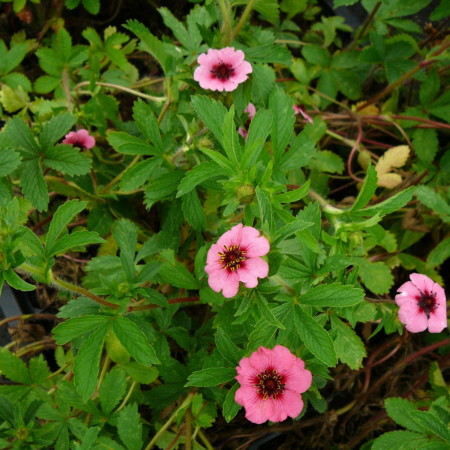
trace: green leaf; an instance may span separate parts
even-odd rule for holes
[[[428,440],[425,435],[412,432],[408,431],[395,431],[391,432],[385,433],[374,440],[372,445],[371,450],[389,450],[393,449],[398,450],[405,450],[418,449],[422,445],[429,441]]]
[[[307,180],[303,185],[303,186],[297,189],[280,194],[278,194],[274,197],[278,202],[283,203],[291,203],[299,201],[307,195],[310,188],[310,180]]]
[[[193,386],[198,387],[210,387],[225,383],[232,380],[237,374],[235,368],[209,368],[202,370],[193,372],[188,378],[185,387]]]
[[[1,71],[5,74],[10,72],[20,64],[25,57],[28,50],[27,44],[23,43],[14,43],[11,40],[11,47],[9,51],[4,56],[3,67]]]
[[[148,366],[160,363],[153,347],[149,342],[146,336],[138,327],[134,322],[125,317],[117,316],[113,322],[113,329],[118,339],[132,357],[141,364]]]
[[[411,417],[411,413],[417,409],[414,404],[407,400],[399,397],[392,398],[385,399],[385,407],[388,414],[391,419],[392,419],[398,424],[412,431],[422,432],[422,427],[417,424]]]
[[[316,307],[343,307],[352,306],[361,302],[364,300],[364,293],[361,289],[356,288],[352,285],[343,285],[339,283],[333,283],[331,284],[326,284],[320,285],[311,289],[299,297],[299,303],[305,305],[310,305]]]
[[[129,361],[131,362],[123,363],[120,365],[131,378],[139,383],[145,384],[149,384],[156,380],[159,374],[155,367],[150,367],[144,366],[134,361]]]
[[[108,373],[106,375],[100,385],[99,394],[101,406],[103,413],[108,416],[118,404],[125,394],[127,386],[127,384],[125,372],[116,366]]]
[[[120,182],[120,190],[125,191],[132,191],[138,189],[148,180],[155,177],[159,171],[161,166],[162,160],[161,158],[149,158],[127,169],[124,174]]]
[[[225,176],[225,171],[215,163],[211,162],[204,162],[196,166],[186,173],[184,177],[181,181],[178,186],[178,191],[176,197],[182,196],[190,192],[203,182],[209,179],[218,177]]]
[[[30,379],[32,383],[40,384],[44,382],[51,374],[51,372],[46,361],[45,362],[44,358],[42,354],[37,357],[32,358],[29,363],[29,369]]]
[[[437,130],[430,128],[416,128],[413,133],[413,142],[414,150],[419,159],[426,162],[431,163],[434,159],[439,148],[439,141],[437,135]]]
[[[332,316],[331,321],[333,330],[337,333],[334,343],[337,356],[341,362],[346,364],[353,370],[359,369],[362,365],[362,359],[366,356],[366,352],[364,344],[354,330],[340,320],[336,317]]]
[[[192,39],[190,35],[183,24],[165,7],[158,8],[158,10],[161,15],[164,23],[167,27],[171,29],[174,35],[181,44],[187,49],[193,50],[197,48],[191,44],[193,44]]]
[[[87,202],[75,199],[65,203],[58,208],[54,215],[49,227],[48,232],[46,238],[46,246],[48,251],[56,244],[57,240],[64,231],[67,225],[71,222],[73,218],[85,208],[87,204]]]
[[[438,93],[441,85],[438,71],[432,66],[428,71],[427,75],[423,82],[421,83],[420,88],[419,95],[420,105],[428,105],[431,103]]]
[[[5,147],[0,147],[0,177],[3,177],[11,173],[19,166],[21,158],[20,155],[11,148]]]
[[[435,415],[427,411],[416,410],[411,412],[410,417],[412,420],[422,428],[422,432],[428,434],[432,433],[437,436],[443,440],[448,444],[450,444],[450,432],[446,424],[442,421]]]
[[[127,254],[130,258],[130,259],[134,260],[134,257],[138,240],[138,231],[137,227],[134,223],[127,219],[120,219],[114,224],[113,231],[113,236],[119,247],[122,253]]]
[[[211,150],[206,148],[200,148],[200,150],[204,153],[213,161],[219,166],[228,174],[232,176],[236,175],[236,171],[233,165],[228,159],[219,152],[215,150]]]
[[[236,127],[234,122],[234,118],[235,112],[233,105],[226,114],[223,122],[222,131],[222,137],[221,142],[227,156],[230,161],[239,169],[239,162],[241,154],[241,148],[239,142]]]
[[[161,66],[164,72],[167,73],[166,64],[166,51],[162,42],[156,37],[142,24],[136,20],[128,20],[124,27],[134,33],[141,41],[139,44],[139,48],[144,51],[151,54],[158,62]]]
[[[47,166],[64,174],[71,176],[76,176],[83,175],[89,172],[91,167],[90,159],[77,148],[62,144],[51,148],[46,152],[44,161]]]
[[[450,237],[447,237],[436,246],[429,254],[427,260],[427,265],[433,267],[442,264],[446,259],[450,257]]]
[[[107,134],[107,139],[109,143],[117,152],[126,154],[135,155],[157,155],[161,153],[158,150],[141,139],[124,132],[118,132],[112,131]]]
[[[177,190],[177,187],[184,174],[182,171],[174,171],[159,176],[151,181],[145,190],[145,204],[148,210],[158,201],[170,196]]]
[[[46,94],[53,91],[54,90],[60,85],[61,81],[61,79],[54,76],[48,75],[43,75],[36,79],[34,83],[34,89],[36,93],[41,94]]]
[[[100,0],[82,0],[82,3],[86,10],[91,14],[95,15],[99,13],[100,9]]]
[[[274,72],[272,68],[266,65],[260,64],[253,65],[252,80],[252,96],[255,100],[255,102],[260,102],[267,106],[269,99],[269,97],[275,85],[275,76]]]
[[[182,208],[183,214],[187,222],[192,226],[194,230],[199,231],[203,231],[206,227],[206,216],[196,191],[191,191],[182,197]]]
[[[357,264],[359,268],[358,273],[364,285],[371,291],[376,294],[384,294],[389,292],[394,283],[394,279],[390,269],[384,262],[372,262],[363,258],[357,258]]]
[[[208,97],[201,95],[196,95],[191,97],[191,104],[201,120],[203,121],[206,126],[214,135],[221,144],[222,141],[222,131],[227,111],[223,104]]]
[[[350,211],[357,211],[364,207],[370,201],[376,190],[377,186],[377,172],[373,166],[369,165],[367,169],[366,177],[363,185]]]
[[[225,419],[228,424],[236,415],[241,408],[241,406],[234,400],[235,394],[239,386],[236,382],[230,390],[229,388],[225,398],[222,406],[223,410],[222,412]]]
[[[55,342],[59,345],[63,345],[71,341],[75,338],[101,327],[103,328],[105,323],[110,323],[111,318],[107,316],[95,315],[85,315],[85,316],[73,318],[56,326],[53,330],[53,333],[55,337]]]
[[[137,405],[134,402],[133,404],[129,404],[120,411],[117,422],[118,433],[121,440],[126,446],[128,450],[140,450],[143,444],[142,435],[142,425]]]
[[[0,347],[0,370],[1,374],[12,381],[17,383],[30,384],[31,381],[27,367],[24,361],[6,349]]]
[[[57,241],[51,248],[47,250],[47,256],[49,257],[58,254],[64,253],[68,250],[77,247],[84,246],[92,244],[98,244],[103,243],[106,241],[99,236],[97,232],[85,231],[79,231],[66,235],[59,239]]]
[[[262,150],[265,142],[271,130],[272,118],[272,113],[268,110],[260,110],[255,115],[250,124],[244,152],[241,158],[240,164],[243,169],[249,169],[255,165]]]
[[[34,232],[29,228],[23,226],[19,228],[21,235],[21,242],[27,246],[38,256],[44,256],[44,249],[42,243]]]
[[[49,200],[47,187],[38,159],[23,162],[23,169],[20,181],[20,185],[26,198],[27,198],[39,212],[47,210]]]
[[[293,106],[291,97],[283,90],[277,87],[269,98],[269,106],[273,116],[271,135],[273,147],[273,151],[275,166],[278,165],[292,134],[295,121]]]
[[[421,202],[423,204],[437,213],[441,217],[444,222],[450,223],[450,206],[448,202],[440,195],[434,191],[430,186],[421,186],[417,187],[415,193],[417,197]]]
[[[242,350],[238,349],[231,338],[222,328],[218,327],[216,331],[215,338],[216,345],[218,350],[227,361],[234,365],[237,365],[242,355]]]
[[[184,266],[180,262],[176,261],[173,263],[165,262],[158,273],[163,279],[167,283],[171,284],[176,287],[195,290],[198,289],[198,283],[191,272]]]
[[[158,154],[164,154],[164,146],[162,141],[158,123],[156,118],[150,106],[139,98],[133,105],[133,117],[139,130],[145,138],[149,140],[158,151]]]
[[[307,314],[298,306],[295,310],[295,314],[294,318],[295,322],[295,328],[300,338],[309,351],[328,367],[334,367],[337,363],[337,358],[333,342],[328,334],[323,327],[318,324],[312,317]]]
[[[35,290],[35,286],[31,284],[26,282],[15,273],[13,269],[8,269],[2,273],[4,279],[9,285],[15,289],[22,291],[30,291]]]
[[[39,141],[42,149],[45,153],[53,144],[59,140],[72,128],[76,121],[75,117],[69,113],[65,113],[53,117],[50,121],[45,124],[39,137]]]
[[[313,64],[319,65],[324,68],[329,66],[331,61],[329,53],[326,49],[315,45],[307,45],[302,47],[302,54],[307,61]]]
[[[264,296],[258,295],[256,302],[256,304],[260,314],[260,317],[264,319],[268,323],[273,326],[279,329],[286,330],[285,326],[276,318],[269,306],[267,301]]]
[[[97,383],[100,362],[104,341],[111,322],[103,320],[103,323],[98,326],[83,343],[75,359],[73,373],[74,371],[74,382],[77,392],[80,394],[84,401],[86,401],[91,397],[95,390]],[[77,319],[71,319],[72,322]]]
[[[342,173],[344,169],[344,162],[340,156],[332,152],[327,150],[321,151],[316,151],[313,155],[310,162],[311,167],[318,170],[322,172],[337,173]]]
[[[12,424],[14,423],[14,406],[10,401],[5,395],[0,395],[0,416],[3,420]],[[0,438],[0,444],[4,444]],[[5,448],[8,446],[7,445],[3,445],[5,446],[1,448]],[[7,444],[5,440],[4,442]]]
[[[272,245],[275,246],[280,242],[292,235],[308,228],[315,224],[312,222],[307,222],[300,219],[294,219],[293,221],[277,230],[274,241],[273,241]]]

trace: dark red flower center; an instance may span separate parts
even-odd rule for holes
[[[228,247],[224,245],[224,251],[218,253],[219,257],[220,257],[219,262],[223,265],[222,269],[228,269],[232,271],[240,268],[242,262],[246,261],[247,258],[244,256],[246,252],[241,249],[239,245],[234,245],[234,244]]]
[[[227,64],[223,62],[219,63],[221,64],[215,65],[214,65],[210,71],[217,79],[222,80],[227,80],[233,75],[234,71],[234,69],[231,64]]]
[[[428,319],[429,317],[431,312],[433,312],[438,306],[439,305],[436,300],[436,294],[437,293],[433,292],[430,293],[426,291],[424,292],[420,292],[420,296],[417,297],[418,304],[422,313],[423,311],[426,315]]]
[[[275,399],[283,393],[285,389],[284,377],[280,374],[274,369],[267,369],[263,372],[258,374],[257,377],[257,382],[253,385],[258,389],[258,393],[264,401],[271,397]]]

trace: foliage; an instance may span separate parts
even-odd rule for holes
[[[141,16],[127,20],[123,27],[87,28],[78,36],[70,27],[69,14],[80,13],[80,5],[95,16],[103,6],[98,0],[66,0],[53,18],[47,18],[40,0],[5,2],[14,12],[39,11],[42,32],[28,29],[0,42],[0,114],[6,123],[0,133],[0,280],[21,291],[34,291],[37,284],[57,288],[59,299],[52,336],[41,344],[11,346],[0,350],[0,372],[8,382],[0,385],[0,448],[94,448],[135,449],[159,447],[211,448],[204,431],[219,421],[238,421],[239,405],[234,401],[236,365],[261,346],[284,345],[303,360],[313,375],[313,386],[303,397],[309,416],[323,417],[332,396],[327,395],[335,377],[369,373],[380,337],[415,343],[399,322],[393,296],[409,272],[421,272],[442,285],[441,269],[449,255],[449,194],[450,152],[448,145],[450,95],[448,88],[449,40],[438,27],[426,37],[411,16],[425,8],[430,1],[361,2],[370,19],[355,32],[338,17],[328,15],[313,1],[278,0],[191,2],[183,19],[164,6],[157,9],[165,31],[151,29]],[[384,401],[388,416],[403,429],[375,435],[364,429],[355,437],[368,448],[437,448],[448,444],[449,396],[437,362],[430,364],[431,401],[414,392]],[[256,228],[270,241],[269,274],[254,290],[242,286],[237,296],[229,300],[211,289],[204,269],[209,246],[236,223]],[[233,93],[203,91],[191,77],[199,53],[228,46],[243,50],[254,71]],[[61,143],[65,135],[73,128],[88,128],[98,144],[90,150]],[[337,417],[358,406],[369,388],[367,384],[358,398],[332,413]],[[444,332],[428,343],[428,353],[449,344]],[[38,349],[54,347],[57,367],[50,367]],[[78,277],[71,282],[60,261],[77,268]],[[256,114],[250,122],[244,111],[250,101],[256,105]],[[431,15],[440,21],[447,2],[443,0]],[[356,1],[335,0],[336,8]],[[245,139],[237,132],[240,126],[248,131]]]

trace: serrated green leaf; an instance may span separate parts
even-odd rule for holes
[[[272,113],[268,110],[260,110],[255,115],[250,124],[247,139],[245,145],[245,149],[242,155],[240,162],[241,167],[245,170],[251,168],[256,163],[271,129],[272,119]]]
[[[307,195],[310,188],[310,180],[307,180],[303,185],[303,186],[294,190],[286,192],[287,193],[278,194],[274,197],[278,202],[283,203],[291,203],[299,201]]]
[[[359,369],[362,365],[362,359],[366,356],[366,352],[364,344],[356,333],[351,328],[336,317],[332,316],[331,321],[333,330],[336,332],[336,337],[334,340],[334,345],[337,356],[341,362],[346,364],[353,370]]]
[[[99,13],[100,9],[100,0],[82,0],[82,3],[86,10],[91,14],[95,15]]]
[[[83,175],[89,172],[91,165],[90,159],[77,148],[61,144],[49,149],[46,153],[44,161],[45,165],[64,174],[71,176],[76,176]]]
[[[180,262],[176,261],[173,264],[168,262],[164,263],[160,270],[159,274],[163,279],[166,282],[173,285],[173,286],[188,289],[198,289],[198,283],[191,272],[184,266]]]
[[[116,366],[105,376],[100,386],[99,393],[101,407],[104,414],[108,416],[118,404],[125,394],[127,386],[127,384],[125,372]]]
[[[390,418],[400,425],[406,428],[411,431],[422,432],[422,427],[417,424],[411,417],[411,413],[417,409],[414,404],[407,400],[399,397],[392,398],[385,399],[385,407],[388,414]]]
[[[364,285],[371,291],[376,294],[384,294],[389,292],[394,283],[394,279],[390,269],[384,262],[372,262],[363,258],[359,258],[356,262],[359,268],[359,272],[358,273]]]
[[[145,190],[145,204],[147,209],[151,209],[154,203],[167,197],[172,195],[177,189],[177,187],[184,174],[182,171],[176,171],[163,174],[152,180],[148,185]]]
[[[0,395],[0,416],[3,420],[12,424],[14,423],[14,407],[13,405],[8,398],[4,395]],[[7,447],[7,445],[6,444],[3,448]],[[0,443],[2,443],[1,441],[0,439]],[[4,442],[7,444],[5,440]]]
[[[120,342],[134,359],[141,364],[148,366],[160,363],[153,347],[149,342],[145,334],[140,330],[136,324],[126,317],[116,316],[113,322],[113,329]]]
[[[13,381],[19,383],[28,384],[32,383],[29,374],[28,369],[24,361],[6,349],[0,347],[0,371],[2,375]]]
[[[13,172],[20,164],[21,156],[11,148],[5,147],[0,147],[0,177],[3,177]]]
[[[320,285],[311,289],[299,297],[299,303],[301,304],[319,307],[344,307],[356,305],[364,300],[364,293],[361,289],[356,288],[352,285],[343,285],[339,283],[328,284]]]
[[[124,132],[111,131],[107,135],[107,139],[109,143],[117,152],[126,154],[135,155],[159,155],[160,153],[157,149],[141,139]]]
[[[56,244],[57,240],[74,217],[83,210],[87,206],[87,202],[75,199],[67,202],[60,206],[55,213],[49,227],[48,232],[46,238],[46,247],[48,252]]]
[[[129,256],[131,260],[134,260],[134,257],[138,240],[138,231],[137,227],[134,223],[127,219],[121,219],[116,221],[113,228],[113,236],[119,247],[121,251]]]
[[[271,245],[276,246],[280,242],[292,235],[302,231],[314,225],[314,222],[307,222],[300,219],[294,219],[293,221],[285,225],[276,231],[274,242]]]
[[[18,229],[20,229],[20,233],[22,243],[27,246],[38,256],[44,256],[44,248],[41,242],[37,236],[31,229],[27,227],[22,226]]]
[[[427,260],[427,265],[433,267],[442,264],[446,259],[450,257],[450,237],[447,237],[436,246],[429,254]]]
[[[103,327],[105,323],[110,322],[111,318],[107,316],[95,315],[86,315],[79,317],[73,318],[56,326],[53,330],[53,333],[55,337],[55,342],[59,345],[63,345],[71,341],[78,336],[83,335],[100,327]]]
[[[296,331],[304,344],[309,350],[315,356],[328,367],[334,367],[337,363],[337,358],[333,342],[328,334],[323,327],[318,324],[312,317],[307,314],[298,306],[295,310],[295,314],[294,318]]]
[[[448,202],[440,195],[434,191],[430,186],[421,186],[417,187],[415,193],[417,197],[421,202],[423,204],[437,213],[441,217],[444,222],[450,223],[450,206]]]
[[[74,371],[74,383],[77,391],[85,402],[92,396],[96,388],[101,356],[105,338],[110,325],[110,321],[104,321],[104,320],[90,335],[82,344],[75,359],[73,373]],[[72,321],[77,319],[71,319]]]
[[[394,431],[385,433],[374,440],[372,445],[371,450],[389,450],[393,449],[398,450],[406,450],[417,449],[428,441],[427,437],[423,434],[419,434],[414,432],[406,431]]]
[[[438,151],[439,147],[439,142],[436,130],[431,128],[416,128],[413,133],[413,143],[414,149],[416,154],[420,160],[425,161],[429,163],[433,162],[435,156]]]
[[[222,137],[221,142],[227,156],[230,161],[239,169],[239,162],[242,152],[240,144],[239,145],[238,135],[234,121],[234,117],[235,113],[234,106],[232,106],[225,116],[222,127]]]
[[[143,444],[142,437],[142,425],[137,405],[134,403],[126,406],[120,411],[117,422],[118,433],[121,440],[126,446],[128,450],[140,450]]]
[[[195,111],[206,126],[214,135],[221,144],[222,141],[223,125],[227,111],[223,104],[208,97],[201,95],[196,95],[191,97],[191,104]]]
[[[225,171],[220,167],[216,164],[212,162],[204,162],[196,166],[186,173],[184,177],[181,181],[178,186],[178,191],[176,197],[182,196],[190,192],[203,182],[209,179],[219,177],[225,175]]]
[[[120,182],[120,189],[123,191],[132,191],[140,188],[148,180],[155,177],[159,171],[162,163],[162,158],[149,158],[127,169],[124,174]]]
[[[170,12],[170,10],[164,7],[162,7],[157,9],[162,17],[165,25],[172,30],[173,34],[182,45],[187,49],[191,50],[196,49],[195,44],[193,45],[192,39],[189,33],[186,29],[184,25]]]
[[[229,389],[225,398],[222,406],[223,410],[222,412],[225,419],[228,424],[236,415],[241,408],[241,406],[234,400],[235,394],[239,386],[236,382],[231,389]]]
[[[158,123],[156,118],[152,110],[148,104],[144,102],[139,98],[134,104],[133,109],[133,116],[140,131],[146,139],[148,139],[157,150],[159,154],[164,154],[164,146],[162,141]]]
[[[427,411],[416,410],[410,413],[410,418],[418,425],[422,428],[422,432],[428,434],[432,433],[437,436],[441,439],[448,444],[450,444],[450,432],[448,428],[448,424],[445,424],[436,416]]]
[[[90,231],[76,231],[57,240],[57,241],[51,248],[47,250],[47,256],[50,257],[57,254],[65,253],[66,251],[76,247],[85,246],[87,245],[104,243],[106,241],[98,235],[98,233]]]
[[[242,355],[242,350],[238,349],[231,338],[222,328],[218,327],[216,331],[215,338],[216,345],[218,350],[226,360],[228,360],[231,364],[236,365],[239,361]]]
[[[194,230],[199,231],[203,231],[206,227],[206,216],[196,191],[194,190],[186,194],[182,198],[182,208],[183,214],[187,222],[192,226]]]
[[[38,211],[43,211],[47,210],[49,200],[48,191],[41,167],[40,166],[38,159],[23,162],[23,169],[20,181],[20,185],[26,198],[29,200]]]
[[[119,366],[122,367],[129,376],[139,383],[145,384],[149,384],[156,380],[159,374],[157,369],[154,367],[148,367],[140,364],[134,361],[129,361],[131,362],[123,363]]]
[[[53,117],[50,121],[45,124],[39,137],[41,148],[44,153],[55,143],[60,139],[72,128],[76,121],[75,117],[69,113],[65,113]]]
[[[233,379],[236,375],[236,370],[233,368],[210,368],[202,370],[193,372],[188,378],[185,387],[193,386],[200,387],[210,387],[225,383]]]
[[[45,362],[44,358],[42,354],[37,357],[32,358],[29,363],[29,369],[30,379],[32,383],[40,384],[46,380],[51,374],[51,372],[46,361]]]

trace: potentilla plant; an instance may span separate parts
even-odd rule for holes
[[[100,31],[88,27],[77,37],[53,18],[38,37],[21,33],[0,47],[0,99],[6,124],[0,133],[0,279],[18,291],[44,291],[51,302],[43,312],[0,320],[1,326],[21,321],[12,341],[0,350],[0,448],[210,449],[243,447],[269,430],[296,430],[295,447],[314,448],[318,445],[308,427],[339,423],[349,448],[437,448],[448,445],[449,394],[441,371],[447,362],[449,344],[443,263],[450,254],[448,190],[450,152],[443,144],[448,128],[450,99],[445,91],[449,42],[439,27],[423,40],[415,23],[406,17],[421,10],[428,2],[413,5],[363,2],[369,18],[355,33],[338,17],[326,17],[313,2],[220,2],[193,5],[183,22],[165,7],[157,9],[170,35],[161,36],[136,19],[128,20],[121,31],[112,26]],[[29,343],[22,330],[28,324],[42,331],[40,337]],[[344,441],[330,431],[319,444],[329,448]],[[438,21],[444,18],[444,1],[431,15]],[[83,6],[97,13],[96,2],[82,1]],[[393,423],[378,432],[387,421],[382,402]],[[40,73],[25,69],[39,63]],[[75,8],[79,2],[66,2],[66,8]]]

